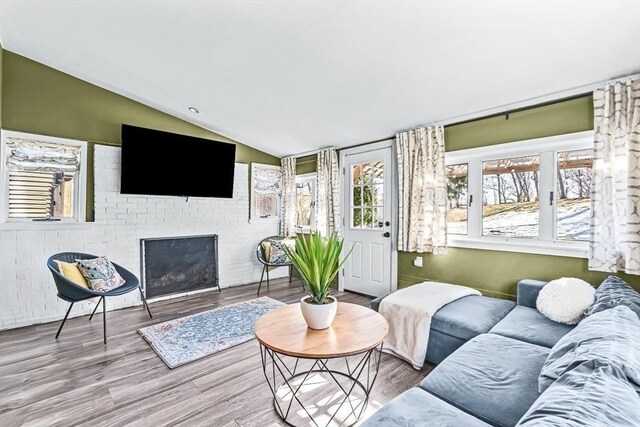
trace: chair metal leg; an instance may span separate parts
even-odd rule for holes
[[[97,302],[91,315],[89,319],[90,320],[92,320],[92,318],[97,310],[98,306],[99,307],[101,300],[105,297],[100,297],[99,301]]]
[[[151,318],[153,318],[149,307],[147,302],[143,291],[141,287],[139,285],[138,288],[140,292],[143,304],[146,309],[147,310],[150,317]]]
[[[259,287],[257,292],[257,296],[259,296],[260,291],[262,282],[263,280],[264,274],[266,267],[267,266],[263,265],[263,268],[260,281],[259,283]]]
[[[106,298],[103,297],[102,301],[103,303],[103,336],[104,334],[103,341],[105,345],[107,342],[107,337],[106,320],[107,322],[106,313]]]
[[[69,307],[61,324],[56,334],[55,339],[59,339],[58,338],[63,327],[74,304],[74,302],[72,302]]]
[[[292,281],[292,272],[293,270],[291,264],[289,267],[289,282],[291,285]]]

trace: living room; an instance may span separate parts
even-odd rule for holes
[[[3,425],[211,425],[215,426],[310,425],[421,426],[640,425],[640,11],[640,1],[547,2],[335,1],[284,2],[144,1],[1,1],[0,12],[0,418]]]

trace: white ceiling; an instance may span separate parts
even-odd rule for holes
[[[390,136],[396,131],[634,73],[640,71],[640,1],[561,1],[509,2],[383,1],[375,2],[333,1],[302,2],[280,1],[245,2],[165,1],[0,1],[0,39],[5,48],[280,157],[330,145],[344,146]],[[189,113],[187,106],[199,107],[200,115]]]

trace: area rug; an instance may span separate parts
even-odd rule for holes
[[[168,321],[137,330],[166,364],[170,368],[174,368],[248,341],[254,338],[254,327],[258,318],[269,311],[286,304],[265,296],[255,299],[218,308]]]

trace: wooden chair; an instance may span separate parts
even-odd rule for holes
[[[293,282],[292,281],[292,276],[293,266],[290,262],[284,263],[270,263],[266,256],[264,247],[263,243],[273,240],[280,241],[286,238],[283,236],[271,236],[262,240],[257,244],[256,249],[256,256],[258,260],[263,266],[261,277],[257,293],[258,297],[260,292],[263,279],[266,271],[267,281],[267,288],[269,288],[269,267],[281,267],[285,266],[289,267],[289,283]],[[303,283],[301,280],[303,291],[305,288]]]
[[[106,320],[106,297],[110,297],[122,295],[138,289],[140,292],[143,303],[151,319],[152,315],[137,277],[132,273],[120,266],[114,263],[113,264],[117,271],[125,280],[125,284],[119,287],[103,293],[94,291],[81,286],[63,276],[59,271],[56,261],[60,261],[74,264],[76,259],[84,260],[97,258],[97,256],[82,253],[68,252],[54,254],[47,261],[47,266],[51,272],[58,291],[58,297],[70,303],[69,307],[55,337],[57,339],[67,319],[73,305],[77,302],[97,297],[100,298],[89,319],[91,320],[101,302],[103,306],[103,340],[105,345],[107,341]]]

